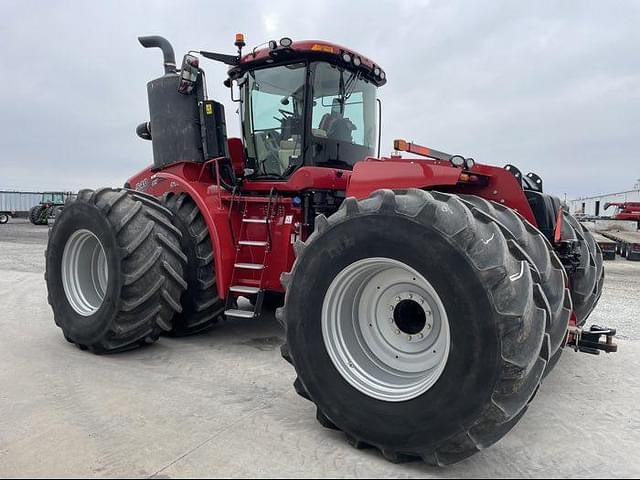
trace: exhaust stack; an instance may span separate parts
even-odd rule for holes
[[[157,48],[161,49],[163,55],[164,69],[166,75],[176,73],[177,69],[174,50],[169,41],[163,37],[159,36],[142,36],[137,38],[144,48]]]

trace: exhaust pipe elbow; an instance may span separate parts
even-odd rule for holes
[[[163,54],[164,70],[166,74],[176,73],[177,70],[174,49],[168,40],[160,36],[142,36],[137,38],[144,48],[160,48]]]

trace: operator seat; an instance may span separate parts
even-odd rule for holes
[[[353,142],[352,133],[356,128],[349,118],[345,118],[341,110],[341,103],[339,99],[334,98],[332,104],[332,108],[331,112],[324,115],[321,120],[319,125],[319,129],[325,131],[328,138],[340,141],[349,142]]]

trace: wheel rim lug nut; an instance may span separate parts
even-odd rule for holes
[[[399,335],[400,334],[400,330],[396,329],[395,333],[397,334],[395,335]]]
[[[412,340],[412,336],[410,334],[408,337],[409,342],[410,341]]]

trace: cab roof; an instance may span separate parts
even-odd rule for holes
[[[322,60],[339,65],[354,71],[361,71],[364,77],[370,80],[377,86],[383,86],[386,82],[386,74],[382,68],[370,59],[351,49],[332,43],[320,40],[306,40],[291,42],[288,46],[284,39],[279,42],[272,41],[268,47],[256,49],[242,56],[238,64],[229,69],[230,78],[238,78],[249,70],[276,63],[286,63],[298,60]]]

